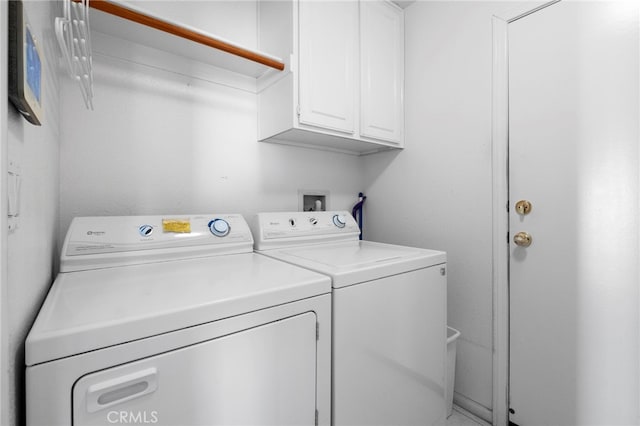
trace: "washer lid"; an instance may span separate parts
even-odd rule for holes
[[[173,331],[331,292],[331,285],[328,277],[252,253],[232,255],[63,273],[58,275],[26,340],[26,365],[32,365]]]
[[[446,262],[446,252],[365,241],[348,241],[340,243],[331,243],[303,246],[278,250],[268,250],[260,253],[331,276],[334,288],[342,287],[436,265]]]

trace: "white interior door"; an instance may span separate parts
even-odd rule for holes
[[[638,420],[638,193],[638,5],[634,2],[561,2],[509,24],[509,125],[510,331],[510,420],[520,426],[601,424],[606,425],[636,424]],[[517,246],[513,238],[522,231],[531,236],[531,246]],[[517,201],[528,200],[532,207],[527,214],[516,210]]]

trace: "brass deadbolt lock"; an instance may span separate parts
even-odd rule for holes
[[[526,215],[531,212],[532,206],[532,205],[530,201],[526,200],[521,200],[516,203],[515,208],[518,214],[522,215]]]
[[[515,234],[513,238],[514,243],[518,246],[523,247],[528,247],[530,246],[532,242],[532,238],[530,234],[522,231]]]

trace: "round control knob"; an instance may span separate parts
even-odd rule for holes
[[[212,234],[218,237],[223,237],[229,234],[230,230],[230,226],[228,222],[223,219],[218,218],[210,221],[208,224],[209,229]]]
[[[333,222],[336,227],[340,228],[344,228],[346,224],[346,217],[345,219],[344,215],[339,215],[337,214],[333,216]]]
[[[139,228],[139,233],[142,237],[146,237],[150,236],[153,232],[154,229],[152,225],[141,225]]]

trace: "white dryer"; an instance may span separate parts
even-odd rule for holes
[[[330,276],[333,288],[332,424],[336,426],[357,425],[428,425],[445,424],[446,317],[446,253],[442,252],[359,240],[359,229],[353,217],[345,212],[295,212],[291,213],[259,213],[254,231],[256,252]]]
[[[325,276],[253,253],[253,238],[241,215],[195,215],[163,217],[98,217],[73,219],[62,250],[61,272],[57,277],[26,340],[27,422],[28,426],[142,424],[173,425],[330,425],[331,281]]]

